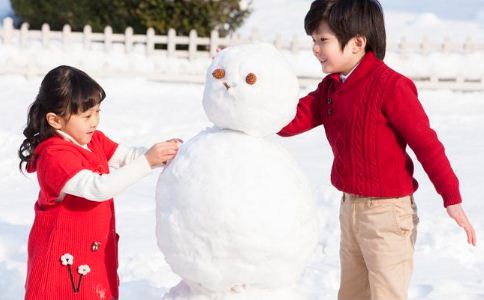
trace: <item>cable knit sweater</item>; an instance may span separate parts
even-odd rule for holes
[[[282,136],[293,136],[323,124],[334,155],[331,177],[332,184],[340,191],[368,197],[399,197],[412,194],[418,188],[418,183],[413,177],[413,162],[406,152],[406,145],[410,146],[434,185],[437,191],[443,198],[445,207],[462,202],[458,180],[452,169],[444,149],[435,132],[430,126],[428,118],[418,98],[416,87],[412,81],[391,69],[375,57],[372,52],[368,52],[343,84],[338,74],[330,74],[324,78],[315,91],[300,99],[295,118],[278,133]]]

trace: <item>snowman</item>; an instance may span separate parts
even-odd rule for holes
[[[172,270],[183,279],[163,299],[176,300],[286,300],[307,299],[297,289],[298,280],[318,242],[318,221],[314,201],[307,180],[293,159],[284,148],[264,138],[277,132],[294,117],[298,98],[298,80],[280,53],[270,44],[259,43],[228,47],[217,54],[207,72],[203,103],[206,114],[215,126],[204,130],[181,146],[177,155],[160,176],[157,186],[157,234],[158,244]]]

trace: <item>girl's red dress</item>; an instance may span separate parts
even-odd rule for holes
[[[42,142],[35,150],[33,158],[27,167],[28,172],[37,172],[40,189],[38,199],[35,204],[35,219],[28,239],[28,266],[25,299],[57,299],[61,300],[78,299],[118,299],[117,252],[118,236],[115,229],[114,205],[112,199],[102,202],[96,202],[67,194],[62,201],[58,201],[60,192],[67,181],[80,171],[86,169],[102,174],[109,174],[108,161],[116,150],[117,144],[110,140],[101,131],[96,131],[88,145],[89,151],[58,136],[52,137]],[[73,275],[71,280],[68,268],[61,263],[61,256],[68,253],[74,257],[71,269]],[[80,276],[77,267],[81,265],[88,265],[91,271],[81,279],[78,292],[76,291]]]

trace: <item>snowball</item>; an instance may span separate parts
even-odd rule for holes
[[[234,287],[243,285],[261,289],[278,288],[296,283],[316,245],[318,237],[318,225],[315,205],[306,179],[288,153],[282,148],[261,138],[254,137],[235,131],[212,129],[201,133],[181,147],[176,157],[160,176],[157,191],[157,230],[158,244],[173,271],[180,276],[194,289],[201,289],[211,292],[227,291]]]

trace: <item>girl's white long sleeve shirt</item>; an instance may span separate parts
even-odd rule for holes
[[[117,195],[140,179],[149,174],[152,169],[145,156],[146,148],[140,147],[138,148],[119,145],[112,156],[107,163],[111,170],[109,174],[99,174],[90,170],[81,170],[70,179],[66,183],[61,191],[60,200],[67,194],[85,198],[92,201],[102,202],[110,199]],[[61,131],[57,131],[62,137],[90,151],[87,145],[79,145],[72,137]]]

